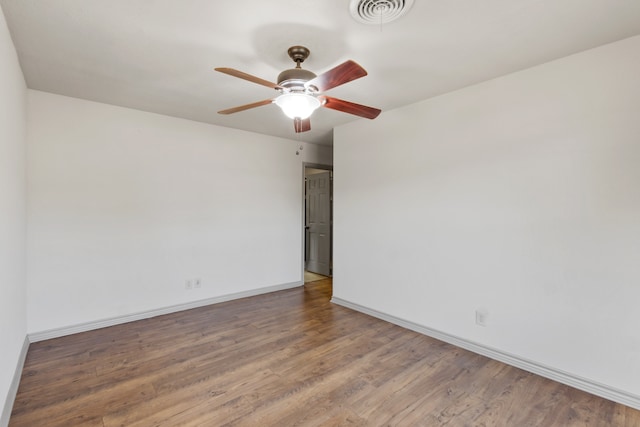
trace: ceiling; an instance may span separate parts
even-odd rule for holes
[[[640,0],[416,0],[406,15],[382,26],[360,24],[349,15],[349,0],[179,0],[0,0],[29,88],[208,123],[318,144],[332,144],[332,128],[350,121],[366,119],[323,108],[311,116],[312,131],[296,134],[291,121],[274,104],[226,116],[216,111],[276,96],[275,90],[213,71],[214,67],[231,67],[275,82],[280,71],[294,66],[286,52],[291,45],[305,45],[312,53],[302,66],[319,74],[351,58],[366,69],[370,75],[328,91],[331,96],[387,110],[418,101],[640,33]]]

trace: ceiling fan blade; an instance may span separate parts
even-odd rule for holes
[[[305,83],[305,87],[314,86],[321,92],[323,92],[353,80],[366,76],[367,74],[366,70],[352,60],[349,60],[343,63]]]
[[[230,75],[236,77],[277,90],[282,89],[282,87],[276,84],[241,71],[230,68],[215,68],[216,71]]]
[[[273,103],[273,99],[269,99],[261,101],[260,101],[249,104],[244,105],[235,107],[229,109],[218,111],[219,114],[231,114],[242,111],[261,106],[266,105]]]
[[[305,119],[295,118],[294,120],[294,124],[295,132],[297,133],[309,131],[311,129],[310,120],[309,118]]]
[[[376,108],[370,107],[331,97],[323,96],[322,99],[324,100],[323,107],[328,108],[362,117],[370,119],[376,118],[381,112],[381,110]]]

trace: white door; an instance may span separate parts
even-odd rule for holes
[[[306,183],[306,251],[307,256],[305,268],[308,271],[328,276],[331,276],[331,172],[323,172],[322,173],[314,174],[307,176]]]

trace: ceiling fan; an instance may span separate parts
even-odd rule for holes
[[[301,68],[301,63],[309,56],[310,52],[305,46],[293,46],[288,49],[288,54],[296,64],[295,68],[286,70],[280,73],[277,80],[277,84],[231,68],[216,68],[214,70],[277,90],[281,94],[275,98],[264,100],[220,111],[219,114],[230,114],[273,103],[279,106],[287,116],[294,120],[294,128],[296,133],[308,131],[311,129],[310,116],[320,106],[374,120],[382,110],[328,96],[321,93],[343,84],[367,75],[366,71],[359,65],[353,61],[349,60],[319,75]]]

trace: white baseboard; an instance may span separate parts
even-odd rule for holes
[[[640,410],[640,396],[636,395],[602,384],[547,366],[477,343],[424,326],[336,297],[332,297],[331,302],[380,319],[448,343],[456,346],[507,364],[550,379],[624,405]]]
[[[266,287],[195,301],[127,315],[110,318],[59,328],[27,334],[30,342],[36,342],[68,335],[102,328],[172,313],[218,303],[292,288],[302,286],[304,282],[300,281]]]
[[[30,342],[26,335],[18,359],[12,381],[10,385],[0,418],[0,427],[8,427],[12,410],[17,393],[19,385]]]

